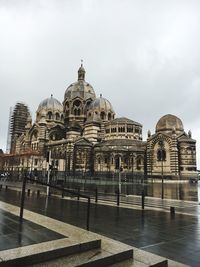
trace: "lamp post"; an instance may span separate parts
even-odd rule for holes
[[[160,153],[161,167],[161,173],[162,185],[161,198],[164,199],[164,184],[163,169],[163,160],[165,160],[165,156],[164,143],[163,139],[162,138],[159,142],[160,149]]]
[[[47,154],[47,164],[48,162],[47,169],[48,167],[47,172],[47,181],[48,185],[50,181],[50,177],[51,165],[51,150],[49,150]],[[49,195],[49,186],[47,186],[47,190],[46,193],[48,197]]]
[[[119,159],[118,166],[119,170],[118,183],[118,191],[120,195],[121,193],[121,173],[123,170],[123,169],[121,165],[121,158],[119,155],[118,161]]]

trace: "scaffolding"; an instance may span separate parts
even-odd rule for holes
[[[16,140],[19,136],[25,132],[25,127],[27,123],[28,118],[30,115],[29,109],[27,105],[21,102],[17,102],[15,106],[10,115],[9,125],[8,140],[7,144],[9,148],[9,152],[12,153],[14,153],[16,149]]]
[[[10,107],[9,116],[8,128],[7,139],[6,152],[7,154],[10,153],[11,145],[11,133],[10,128],[11,130],[11,119],[13,111],[13,107]]]

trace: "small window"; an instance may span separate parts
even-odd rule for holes
[[[166,153],[165,149],[159,149],[157,152],[157,160],[160,161],[165,161],[166,159]]]
[[[56,113],[56,120],[60,120],[60,117],[59,113]]]
[[[105,120],[105,113],[103,112],[101,112],[100,116],[102,120]]]
[[[50,121],[53,117],[53,116],[52,112],[48,112],[48,118]]]

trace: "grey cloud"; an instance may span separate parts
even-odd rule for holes
[[[66,87],[77,79],[77,71],[82,57],[86,70],[86,79],[94,86],[97,96],[101,93],[110,100],[118,115],[126,116],[144,124],[144,139],[149,128],[154,132],[155,125],[160,117],[167,113],[173,113],[182,119],[186,130],[192,129],[194,138],[199,139],[200,127],[200,119],[198,113],[200,94],[200,53],[199,48],[200,2],[193,0],[188,1],[182,0],[165,1],[155,0],[128,0],[124,1],[118,0],[87,0],[77,1],[35,0],[6,1],[0,0],[0,34],[1,38],[0,49],[0,82],[1,94],[0,107],[1,111],[0,122],[0,147],[5,148],[9,108],[17,101],[24,101],[29,105],[33,116],[40,102],[52,93],[62,102]]]

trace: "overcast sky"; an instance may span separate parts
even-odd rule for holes
[[[80,65],[80,60],[83,59],[86,72],[86,80],[94,87],[97,97],[100,93],[112,103],[117,116],[125,116],[143,124],[143,137],[146,141],[147,130],[155,131],[155,126],[160,117],[169,113],[174,114],[182,119],[186,133],[191,128],[193,138],[197,139],[197,147],[199,151],[200,123],[199,108],[200,110],[200,0],[195,0],[78,0],[0,0],[0,90],[1,94],[0,103],[0,147],[5,150],[6,146],[9,111],[10,106],[14,106],[17,101],[24,101],[29,107],[33,117],[40,102],[52,93],[57,100],[63,101],[64,93],[68,85],[77,80],[77,71]],[[200,153],[198,153],[198,165],[200,165]]]

